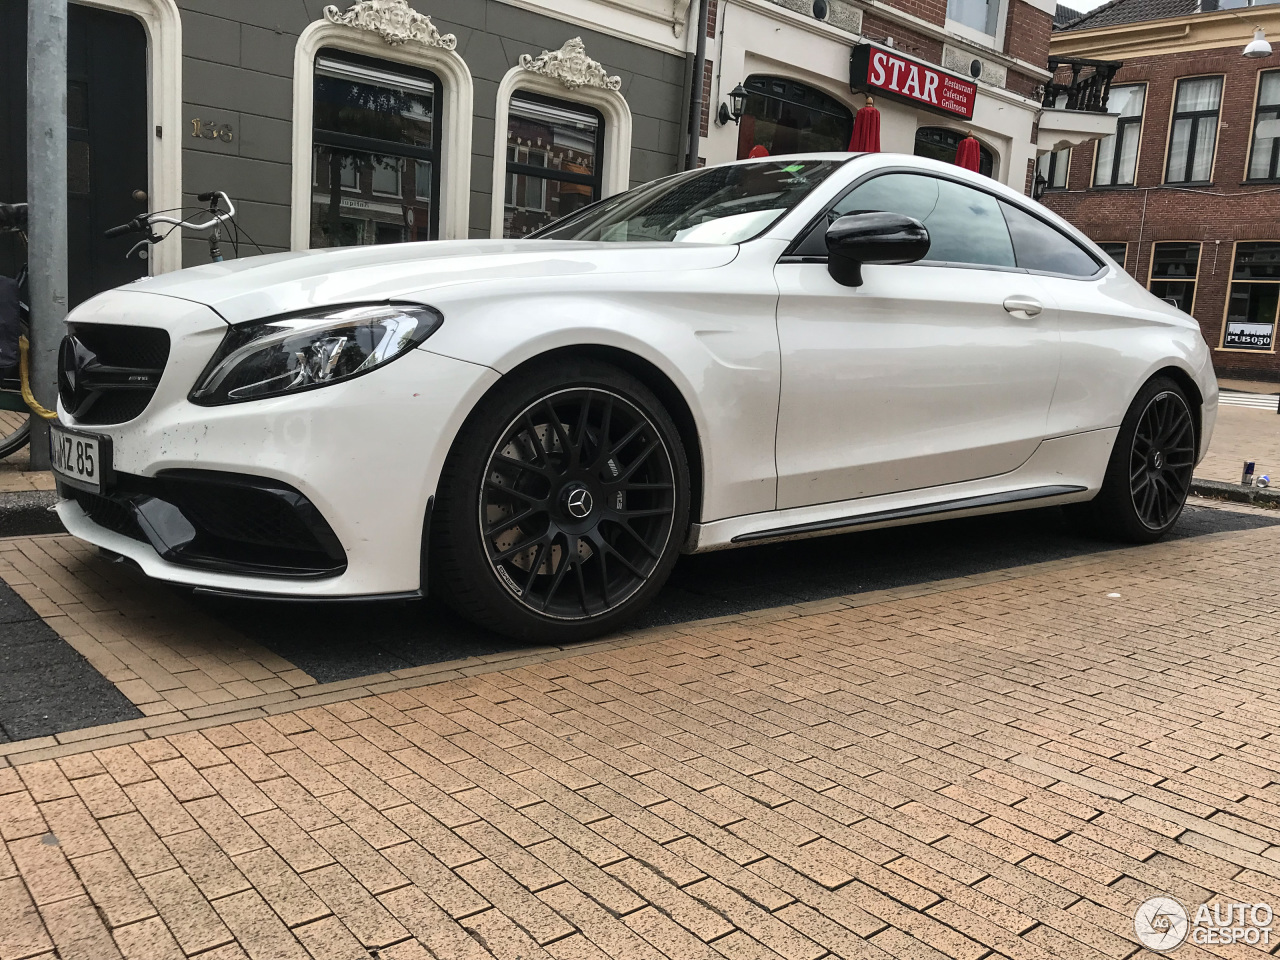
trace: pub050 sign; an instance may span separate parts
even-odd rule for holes
[[[1268,351],[1272,349],[1273,341],[1274,323],[1238,321],[1228,319],[1223,339],[1223,348]]]

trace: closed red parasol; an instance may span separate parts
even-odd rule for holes
[[[857,113],[855,117],[852,134],[848,150],[852,152],[880,152],[880,112],[875,108],[873,98],[868,96],[865,104]]]
[[[971,136],[967,136],[958,143],[955,164],[963,168],[976,172],[980,170],[980,147],[978,141]]]

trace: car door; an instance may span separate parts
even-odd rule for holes
[[[1037,278],[1018,268],[1009,231],[997,197],[956,181],[912,172],[888,172],[857,184],[774,270],[780,293],[778,321],[782,377],[776,452],[780,509],[851,499],[971,480],[1012,471],[1025,461],[1043,438],[1061,357],[1057,316]],[[932,242],[926,261],[905,265],[865,265],[862,287],[841,286],[827,272],[823,235],[834,217],[867,210],[899,212],[923,221]]]

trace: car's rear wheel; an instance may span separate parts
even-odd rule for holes
[[[428,568],[433,589],[464,616],[497,632],[529,641],[562,642],[584,639],[617,628],[647,605],[668,577],[688,525],[689,483],[686,457],[677,431],[663,406],[645,385],[623,370],[593,360],[566,360],[513,377],[498,386],[467,420],[442,472],[435,508]]]
[[[1189,493],[1197,448],[1196,422],[1185,393],[1179,385],[1167,377],[1156,377],[1146,384],[1135,399],[1120,428],[1100,493],[1090,504],[1085,505],[1085,517],[1092,529],[1101,535],[1137,543],[1150,543],[1164,536],[1176,524]]]

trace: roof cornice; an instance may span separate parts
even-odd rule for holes
[[[1273,35],[1280,31],[1280,5],[1267,4],[1234,11],[1220,11],[1074,30],[1056,31],[1050,36],[1050,53],[1055,56],[1074,56],[1097,59],[1122,59],[1245,45],[1249,42],[1253,25],[1261,26]]]

